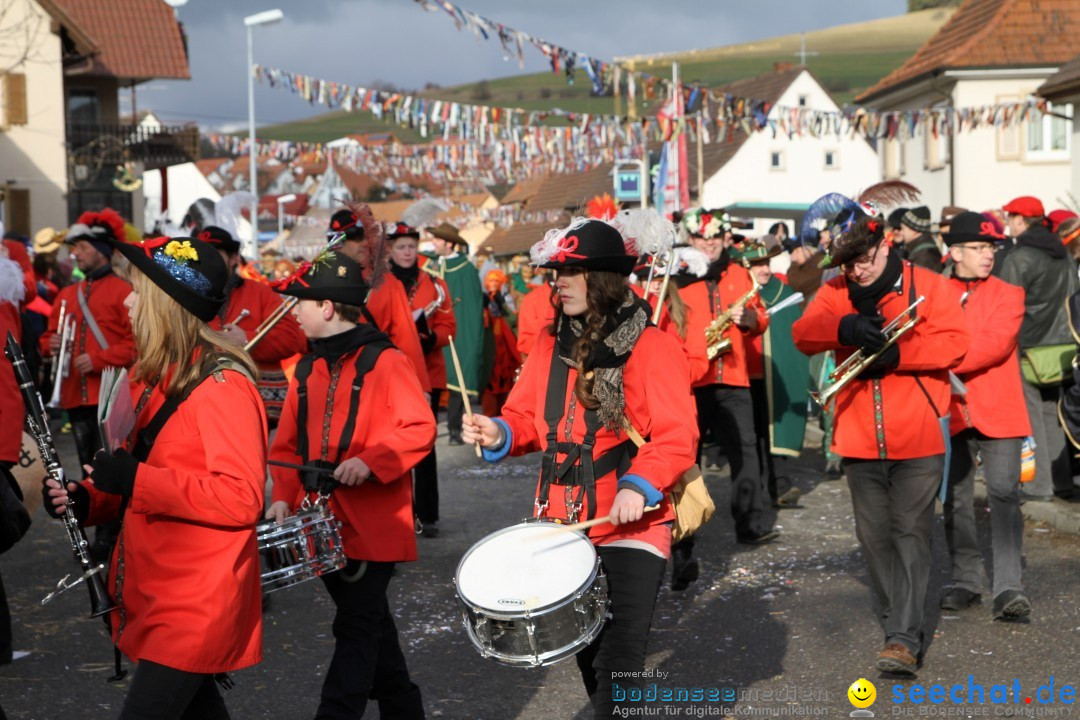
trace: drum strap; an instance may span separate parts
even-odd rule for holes
[[[596,480],[614,471],[621,476],[629,468],[630,460],[636,453],[636,447],[628,441],[619,444],[594,461],[593,455],[596,434],[603,425],[593,410],[585,411],[586,432],[582,443],[562,442],[558,441],[558,426],[564,415],[569,367],[553,355],[545,400],[544,417],[547,424],[546,448],[542,462],[540,481],[534,507],[540,517],[548,506],[548,497],[552,485],[567,486],[567,516],[580,507],[570,499],[569,488],[582,487],[587,507],[587,519],[594,518],[596,507]],[[558,454],[566,455],[562,462],[558,461]]]
[[[382,351],[395,347],[390,341],[376,340],[365,344],[357,356],[354,364],[355,374],[351,389],[348,412],[338,445],[338,454],[334,464],[340,461],[341,457],[351,444],[351,439],[355,431],[360,396],[365,376],[373,369]],[[313,367],[314,355],[306,355],[298,363],[295,370],[295,377],[298,383],[297,438],[296,454],[301,457],[303,465],[310,462],[310,442],[307,429],[308,407],[307,381]]]

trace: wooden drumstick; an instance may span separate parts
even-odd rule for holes
[[[246,317],[250,315],[250,311],[245,307],[237,316],[237,317],[232,320],[230,324],[236,325]]]
[[[471,405],[466,388],[459,359],[457,354],[453,336],[449,336],[449,346],[451,350],[452,359],[458,380],[459,389],[464,403],[466,417],[471,424],[473,415]],[[477,458],[482,458],[482,450],[478,441],[474,446]]]
[[[529,542],[551,537],[558,531],[576,531],[585,530],[598,525],[610,522],[609,516],[603,516],[580,522],[569,524],[550,523],[552,533],[537,534],[525,542]],[[653,511],[659,508],[659,504],[652,506],[648,506],[643,509],[643,514]]]

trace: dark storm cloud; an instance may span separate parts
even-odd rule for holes
[[[138,107],[154,109],[169,122],[194,120],[207,127],[246,122],[246,36],[242,17],[278,6],[286,15],[280,24],[255,28],[255,62],[361,86],[383,81],[405,88],[421,88],[427,81],[447,85],[546,69],[542,56],[529,46],[525,48],[526,70],[519,70],[516,58],[506,62],[496,41],[477,42],[470,33],[457,31],[446,13],[426,13],[412,0],[191,0],[178,11],[188,35],[192,81],[155,81],[137,89]],[[725,0],[548,0],[540,2],[497,0],[461,0],[460,6],[549,41],[608,60],[618,56],[720,46],[904,13],[905,0],[754,0],[748,3]],[[257,119],[260,124],[306,117],[323,111],[285,92],[256,86]]]

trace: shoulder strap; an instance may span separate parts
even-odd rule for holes
[[[78,302],[85,321],[89,330],[93,335],[97,343],[102,350],[108,349],[109,345],[89,307],[87,299],[84,290],[85,282],[80,282],[77,287],[76,293]]]
[[[348,413],[338,445],[338,462],[351,444],[351,439],[355,429],[355,425],[359,407],[359,400],[365,376],[372,370],[383,351],[393,348],[393,344],[388,341],[374,341],[366,344],[358,355],[355,361],[355,375],[351,389]]]
[[[298,399],[297,422],[297,445],[296,452],[301,458],[303,464],[309,464],[309,447],[307,427],[308,404],[307,391],[307,380],[311,372],[313,364],[313,355],[308,354],[303,356],[296,366],[294,376],[298,384],[297,391]]]
[[[926,389],[918,375],[913,375],[914,379],[930,405],[936,417],[939,418],[943,417],[932,398]],[[909,263],[908,268],[910,273],[909,296],[909,305],[913,305],[916,299],[915,284],[915,266]],[[910,313],[911,319],[915,319],[918,315],[917,308],[912,307]]]

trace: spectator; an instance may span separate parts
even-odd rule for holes
[[[942,269],[942,255],[931,233],[931,218],[929,209],[923,205],[906,211],[900,221],[900,229],[894,234],[894,239],[898,244],[902,257],[915,265],[940,273]]]

